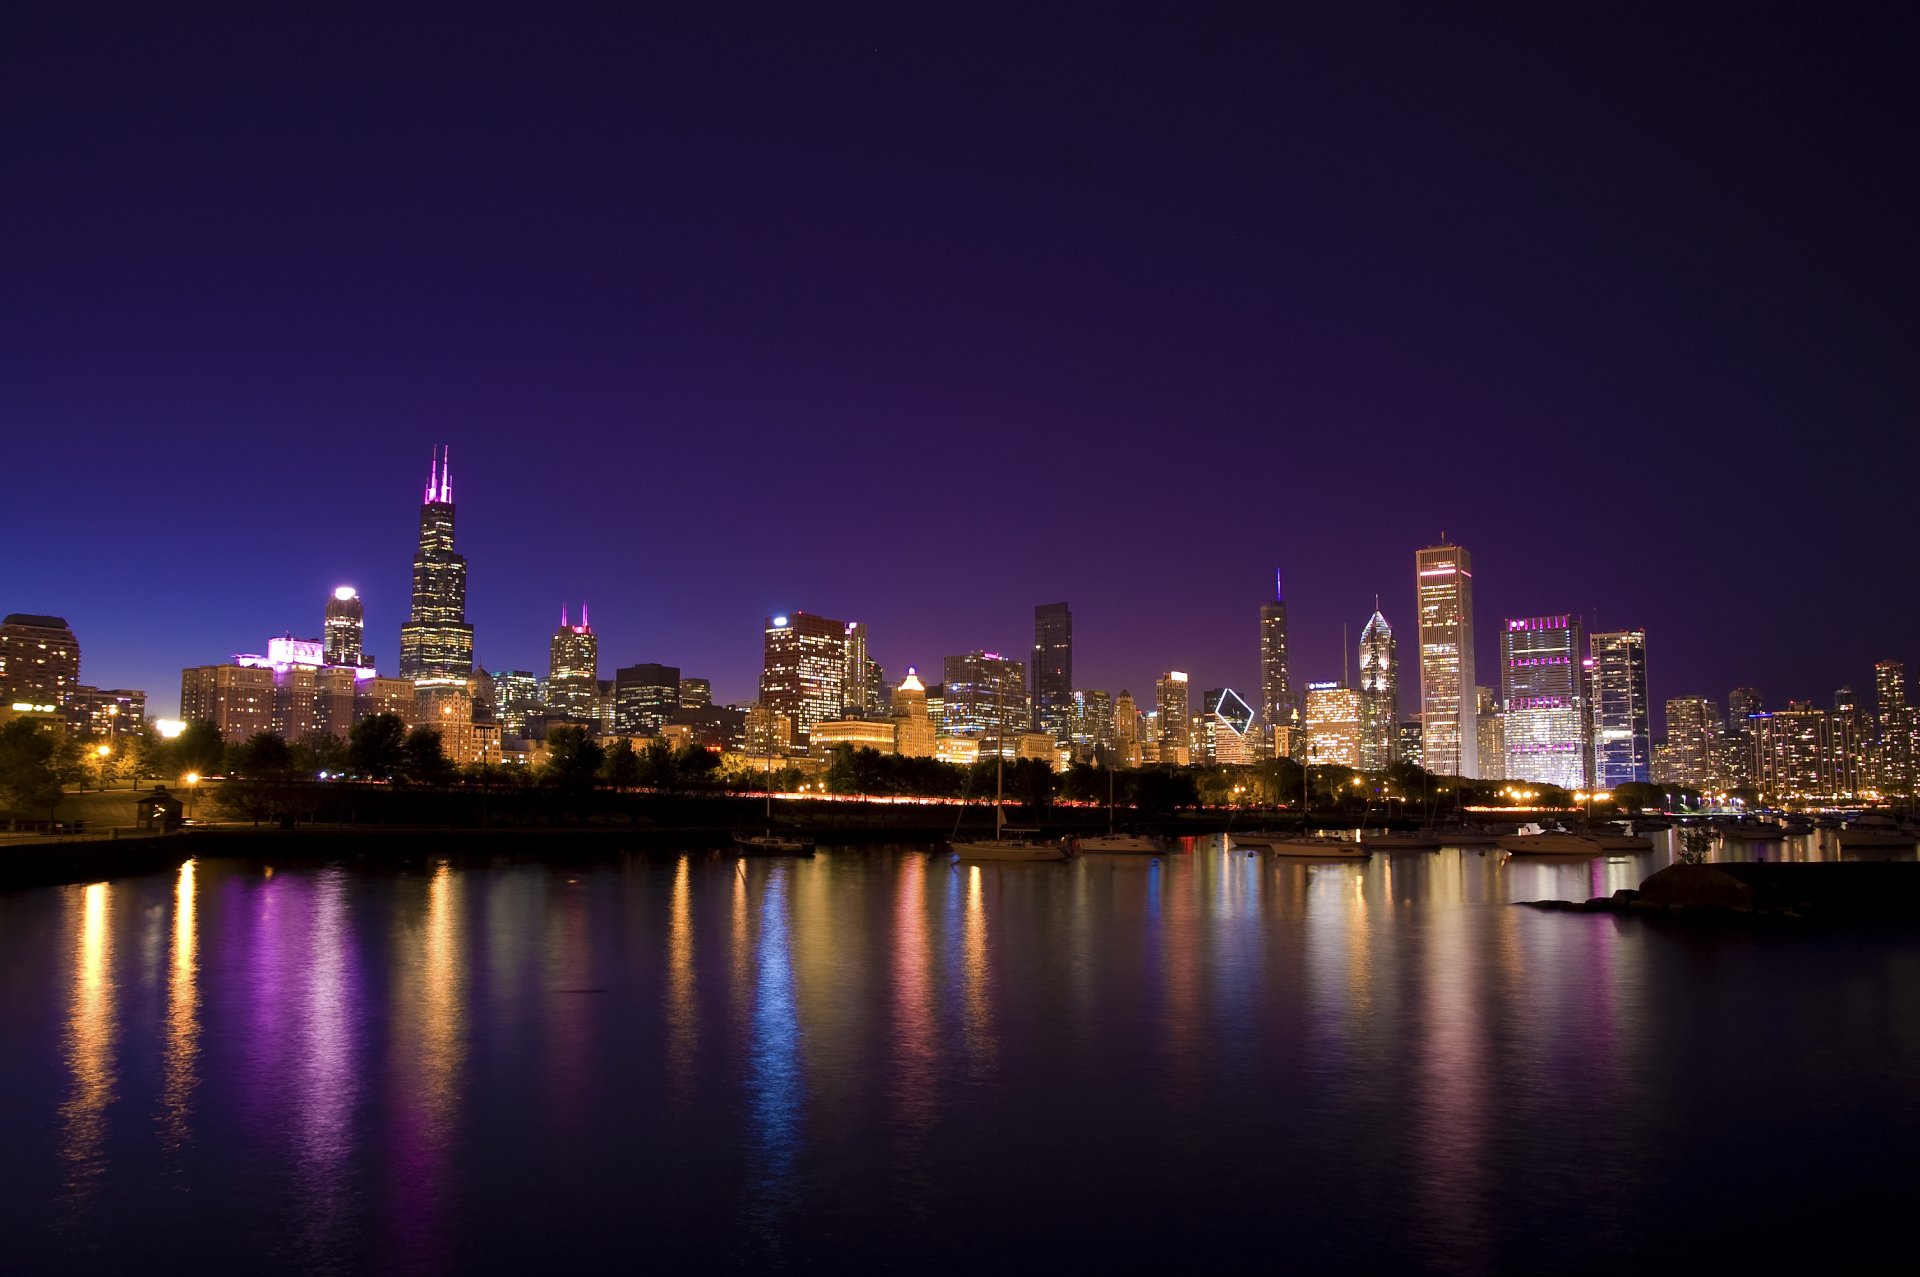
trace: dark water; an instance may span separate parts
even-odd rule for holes
[[[1538,913],[1502,901],[1592,895],[1639,882],[1657,858],[1527,864],[1473,851],[1376,856],[1363,866],[1252,859],[1205,841],[1156,862],[1091,856],[1069,866],[956,867],[926,852],[841,849],[809,862],[741,862],[712,854],[378,872],[199,862],[170,877],[0,895],[0,1268],[12,1271],[519,1271],[609,1268],[977,1270],[1601,1271],[1685,1256],[1753,1265],[1904,1266],[1920,1140],[1920,939],[1912,934],[1687,930],[1637,919]]]

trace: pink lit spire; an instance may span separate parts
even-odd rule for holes
[[[582,610],[582,617],[581,628],[590,630],[590,622],[588,616],[588,604],[583,599]]]
[[[450,445],[443,445],[442,453],[440,499],[444,503],[451,503]]]
[[[423,502],[430,504],[435,500],[435,495],[439,485],[439,477],[438,470],[439,454],[437,448],[431,455],[429,483],[426,487]]]
[[[562,611],[561,628],[565,629],[569,627],[569,617],[567,605],[563,602]]]

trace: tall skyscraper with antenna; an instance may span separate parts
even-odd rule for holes
[[[550,644],[550,664],[547,688],[547,705],[549,712],[579,723],[589,723],[594,720],[598,695],[597,637],[590,624],[587,605],[582,602],[580,623],[571,624],[567,607],[562,605],[560,624]]]
[[[1288,658],[1288,616],[1280,572],[1275,572],[1275,598],[1259,607],[1260,670],[1260,713],[1269,729],[1294,723],[1294,702],[1291,692]]]
[[[455,509],[451,486],[449,449],[444,446],[434,452],[421,509],[419,540],[413,567],[413,589],[408,621],[401,627],[400,677],[426,683],[464,683],[473,670],[473,630],[465,618],[466,560],[455,551]]]

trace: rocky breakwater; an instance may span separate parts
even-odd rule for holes
[[[1815,920],[1823,922],[1920,922],[1920,862],[1675,864],[1648,877],[1638,890],[1625,889],[1583,902],[1535,901],[1519,902],[1540,909],[1577,912],[1641,913],[1688,916],[1743,916]]]

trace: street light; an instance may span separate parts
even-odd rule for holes
[[[195,799],[197,795],[197,787],[200,777],[198,773],[190,771],[185,777],[189,786],[189,796],[188,815],[191,820],[195,807]]]

